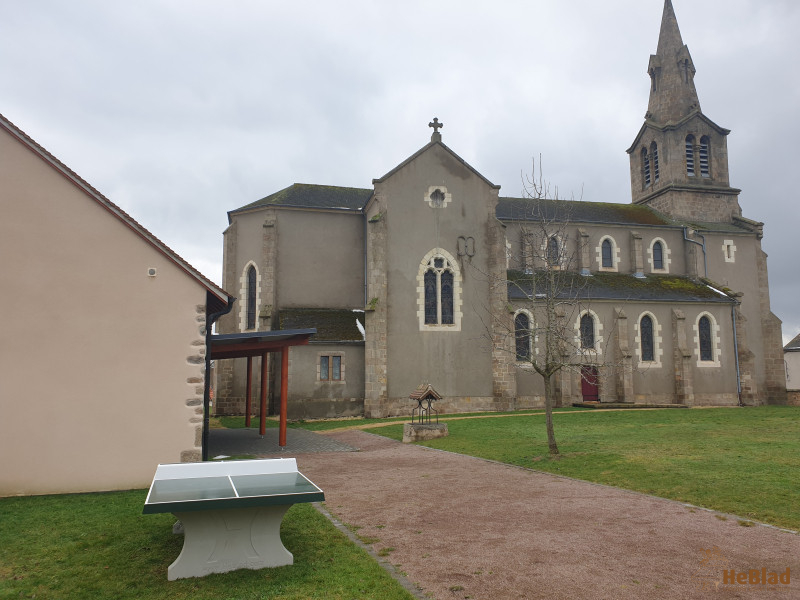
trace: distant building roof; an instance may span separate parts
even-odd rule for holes
[[[784,351],[800,351],[800,333],[788,343],[784,347]]]
[[[630,301],[709,302],[730,303],[734,301],[722,292],[702,283],[695,282],[687,278],[667,275],[649,275],[644,278],[637,278],[629,274],[609,273],[593,273],[590,277],[571,272],[560,272],[558,288],[556,294],[557,298]],[[508,298],[514,300],[529,300],[536,287],[536,293],[544,293],[546,286],[545,272],[539,272],[528,274],[517,271],[508,271]]]
[[[280,310],[278,314],[278,325],[281,330],[289,330],[315,328],[317,333],[311,342],[363,341],[364,337],[356,322],[360,323],[363,328],[364,321],[364,312],[345,309],[294,308]]]

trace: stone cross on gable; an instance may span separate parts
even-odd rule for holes
[[[443,127],[443,123],[439,122],[438,118],[435,117],[432,122],[429,123],[429,127],[431,127],[435,130],[431,137],[431,141],[441,141],[441,133],[439,133],[438,129]]]

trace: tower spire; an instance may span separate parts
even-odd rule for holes
[[[693,81],[695,69],[687,46],[683,43],[674,9],[671,0],[665,1],[656,55],[651,55],[648,70],[651,80],[651,87],[647,118],[659,124],[665,124],[669,122],[677,122],[692,113],[700,110],[698,97]]]

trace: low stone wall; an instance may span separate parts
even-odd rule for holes
[[[340,399],[314,399],[292,400],[288,401],[288,419],[316,419],[350,417],[359,417],[364,415],[364,398],[342,398]]]
[[[800,390],[787,390],[787,404],[791,406],[800,406]]]
[[[545,407],[545,400],[544,396],[517,396],[514,406],[511,410],[517,410],[540,409]]]
[[[450,414],[472,412],[514,411],[516,403],[513,398],[500,399],[492,397],[447,397],[434,403],[433,408],[441,414]],[[416,407],[416,401],[411,400],[407,397],[401,398],[391,398],[377,405],[373,402],[371,408],[365,410],[364,416],[368,418],[381,418],[395,416],[410,416],[412,409]]]
[[[420,423],[405,423],[403,431],[403,443],[410,443],[445,437],[449,435],[448,425],[445,423],[436,424]]]

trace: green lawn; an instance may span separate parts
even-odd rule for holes
[[[525,416],[490,419],[455,420],[448,423],[450,437],[421,443],[428,446],[639,491],[725,512],[800,531],[800,407],[758,407],[679,410],[645,410],[573,412],[569,414],[554,414],[555,432],[562,458],[554,461],[548,458],[543,416]],[[376,428],[371,432],[402,440],[402,425]]]
[[[243,570],[196,579],[167,582],[167,567],[180,553],[183,537],[171,533],[174,516],[165,514],[141,515],[146,490],[124,492],[13,498],[0,498],[0,598],[75,599],[215,599],[343,599],[363,598],[407,600],[412,597],[364,551],[352,543],[311,505],[294,505],[286,515],[282,527],[282,540],[294,557],[295,565],[257,571]]]
[[[392,422],[401,423],[409,422],[410,416],[402,417],[378,418],[363,418],[325,419],[289,421],[286,427],[317,431],[324,431],[352,427],[359,427],[372,424],[381,425]],[[485,417],[511,416],[529,414],[543,414],[543,409],[534,409],[503,413],[501,412],[485,412],[446,414],[440,415],[440,419],[444,421],[474,416]],[[245,428],[245,416],[221,416],[211,418],[211,428],[225,428],[232,429]],[[267,428],[277,428],[279,424],[277,418],[273,416],[267,419],[265,423]],[[250,428],[258,428],[260,424],[259,416],[252,416]],[[565,411],[581,411],[586,409],[570,407],[558,410]],[[409,404],[409,416],[411,406]]]

